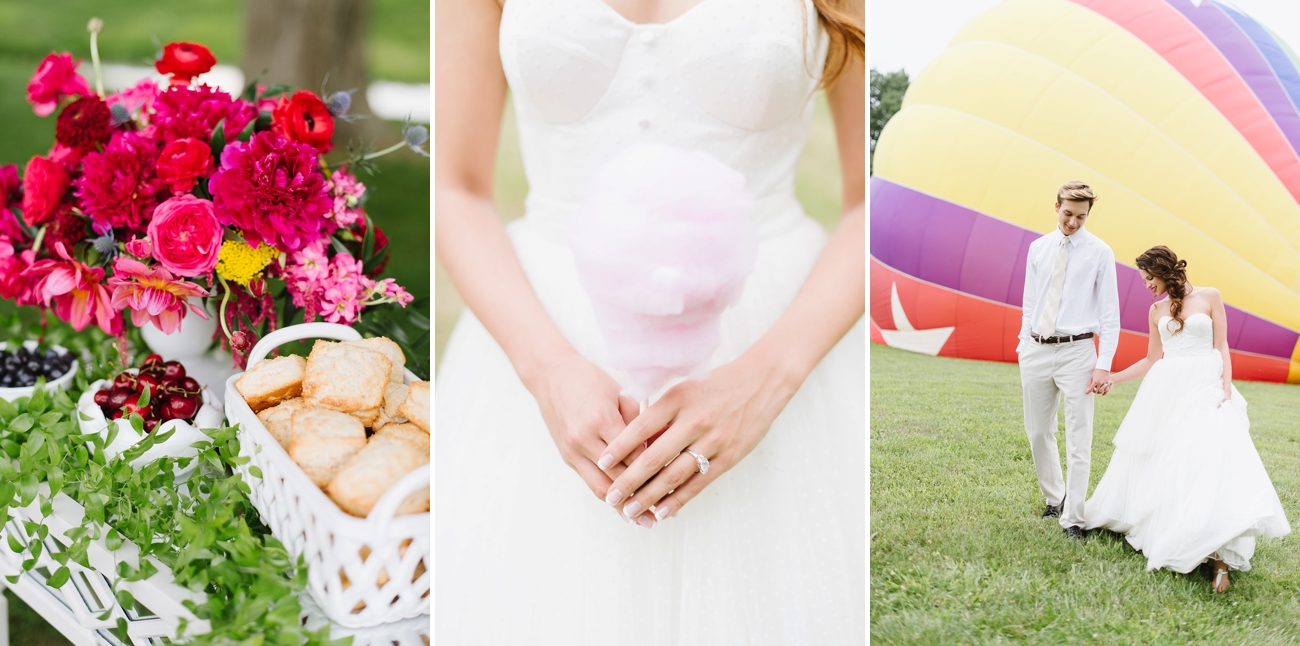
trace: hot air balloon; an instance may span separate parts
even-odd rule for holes
[[[1031,241],[1057,226],[1052,207],[1058,187],[1071,179],[1089,183],[1099,197],[1085,226],[1115,250],[1123,328],[1114,365],[1117,371],[1146,355],[1150,298],[1132,261],[1147,248],[1164,243],[1188,261],[1191,283],[1217,286],[1226,301],[1235,378],[1300,384],[1300,59],[1267,28],[1224,2],[1181,0],[1008,0],[971,20],[911,84],[901,108],[885,127],[875,149],[871,194],[871,317],[873,341],[907,349],[952,357],[1015,361],[1026,256]]]

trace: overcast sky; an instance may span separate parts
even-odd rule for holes
[[[998,4],[998,0],[870,0],[870,66],[881,72],[905,69],[912,78],[945,49],[951,39],[965,23],[977,15]],[[1300,0],[1233,0],[1231,4],[1261,23],[1287,42],[1293,51],[1300,53]]]

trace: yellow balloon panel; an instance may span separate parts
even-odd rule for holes
[[[959,46],[969,43],[1000,43],[1020,51],[1022,57],[1047,60],[1092,86],[1166,136],[1247,202],[1292,249],[1300,249],[1300,207],[1277,177],[1227,119],[1171,65],[1132,34],[1090,10],[1063,0],[1009,0],[978,16],[958,33],[948,51],[930,66],[945,64],[950,57],[960,57]],[[1101,135],[1097,144],[1124,147],[1123,136],[1118,131],[1112,136]],[[1042,128],[1060,127],[1060,117],[1048,117]],[[931,71],[929,67],[916,81],[923,85]],[[910,91],[905,106],[918,100]]]
[[[992,122],[955,109],[915,102],[894,116],[881,135],[874,160],[875,173],[885,179],[1035,231],[1048,232],[1056,223],[1051,207],[1056,186],[1078,178],[1091,184],[1101,198],[1087,227],[1111,246],[1119,260],[1126,263],[1153,245],[1164,243],[1192,262],[1195,280],[1218,287],[1229,302],[1244,310],[1293,329],[1300,329],[1300,295],[1216,240],[1118,181],[1070,156]],[[1258,240],[1245,249],[1249,253],[1265,241]]]

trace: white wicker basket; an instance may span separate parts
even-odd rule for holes
[[[265,522],[294,558],[303,555],[308,568],[308,591],[332,622],[351,628],[370,627],[428,614],[432,563],[429,512],[393,517],[397,506],[412,493],[430,485],[430,469],[427,465],[403,477],[382,496],[367,518],[357,518],[342,511],[321,489],[314,485],[267,430],[235,388],[236,375],[227,380],[224,400],[228,421],[239,424],[241,455],[251,459],[238,469],[252,489],[251,500]],[[250,352],[248,365],[250,369],[274,348],[289,341],[318,338],[353,341],[362,337],[350,327],[326,323],[309,323],[280,329],[265,336]],[[252,466],[260,470],[260,478],[249,473]],[[407,382],[417,379],[407,370]],[[381,571],[386,581],[380,586]]]

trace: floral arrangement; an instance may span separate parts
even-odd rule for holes
[[[90,42],[96,89],[81,74],[71,53],[51,53],[40,64],[27,86],[27,98],[37,116],[55,116],[55,142],[48,154],[33,156],[20,174],[17,165],[0,166],[0,298],[49,310],[78,331],[92,325],[121,338],[128,318],[133,326],[153,325],[168,334],[179,330],[187,313],[208,319],[205,303],[213,304],[220,321],[216,337],[240,365],[259,335],[286,323],[300,311],[304,319],[354,324],[366,308],[389,303],[405,307],[413,298],[392,279],[380,279],[387,257],[387,239],[364,211],[366,188],[349,169],[369,167],[371,159],[406,147],[426,157],[427,128],[407,125],[402,142],[378,152],[348,150],[347,160],[330,166],[323,156],[332,150],[335,119],[349,120],[350,92],[338,92],[323,98],[309,91],[253,83],[238,97],[194,81],[217,63],[209,49],[195,43],[168,43],[154,65],[168,80],[166,88],[149,79],[110,95],[103,92],[95,41],[103,23],[91,21]]]

